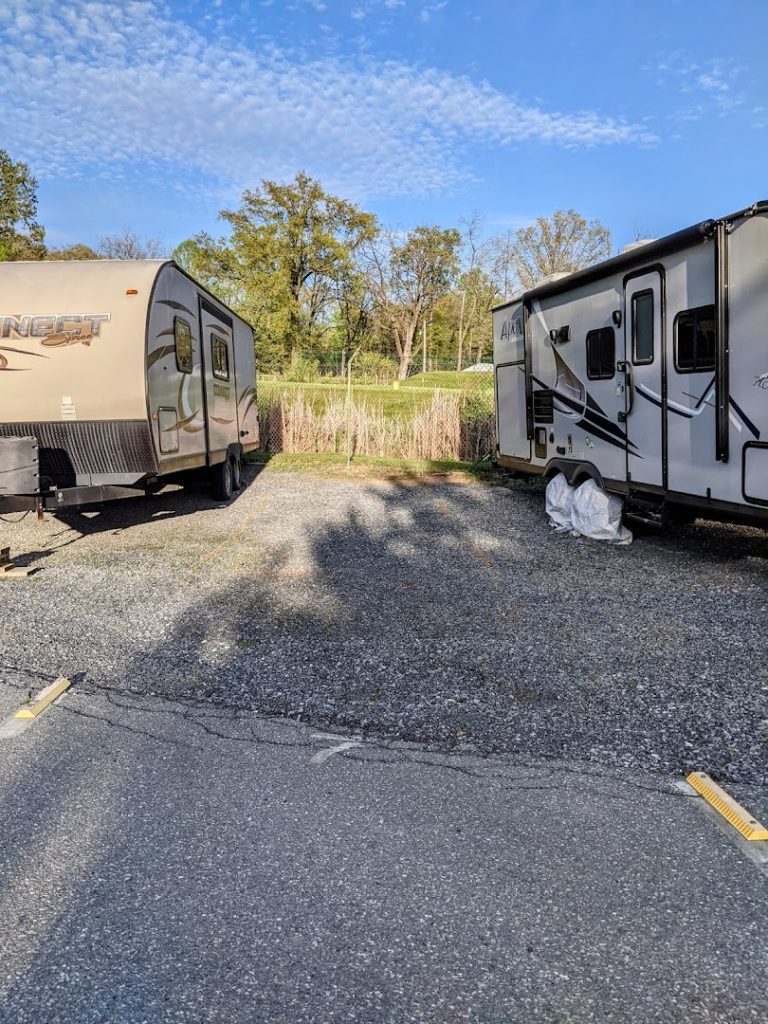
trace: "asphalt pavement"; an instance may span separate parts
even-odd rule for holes
[[[670,779],[553,760],[544,762],[436,751],[394,740],[376,741],[192,702],[73,688],[21,735],[0,742],[0,1020],[9,1024],[159,1024],[166,1021],[287,1024],[585,1022],[763,1022],[768,973],[765,928],[768,894],[765,874]]]

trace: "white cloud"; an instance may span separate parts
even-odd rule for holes
[[[425,3],[422,7],[420,13],[420,18],[421,22],[426,24],[430,21],[433,14],[439,12],[447,6],[447,0],[432,0],[432,2]]]
[[[672,88],[694,101],[692,105],[681,111],[676,111],[672,116],[677,120],[695,121],[705,116],[712,110],[725,113],[743,105],[747,102],[746,89],[747,68],[730,58],[714,58],[703,60],[693,60],[683,51],[676,51],[666,55],[654,66],[647,69],[655,72],[658,85],[667,88]]]
[[[183,22],[173,20],[155,0],[126,0],[120,5],[100,0],[5,0],[0,12],[0,57],[15,88],[0,93],[3,146],[29,161],[40,176],[91,177],[97,172],[117,178],[134,170],[176,182],[183,188],[251,185],[261,177],[289,177],[302,167],[335,189],[357,198],[437,193],[472,178],[472,150],[482,146],[509,147],[529,143],[569,147],[652,144],[656,139],[646,127],[590,112],[552,113],[482,83],[436,69],[331,56],[307,61],[269,45],[253,50],[231,42],[211,40]]]

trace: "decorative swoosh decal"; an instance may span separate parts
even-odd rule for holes
[[[186,418],[178,419],[176,425],[177,428],[185,427],[195,419],[198,415],[200,410],[198,409],[188,416]]]
[[[157,304],[161,304],[169,307],[173,309],[185,312],[194,318],[195,314],[184,305],[174,300],[164,299],[162,300],[157,300]]]
[[[224,340],[231,341],[232,337],[228,327],[225,326],[218,323],[203,324],[203,330],[215,331],[223,336]]]
[[[0,346],[0,371],[12,372],[22,370],[28,368],[14,367],[9,368],[7,359],[1,352],[10,352],[16,354],[27,355],[39,358],[47,359],[49,357],[40,353],[32,352],[27,350],[23,350],[8,346]]]
[[[150,353],[147,360],[147,368],[149,369],[157,363],[161,359],[175,352],[176,348],[175,344],[173,345],[166,345],[159,348]]]
[[[597,438],[638,458],[644,458],[636,450],[637,446],[625,434],[621,427],[607,417],[597,402],[584,390],[584,397],[580,401],[556,388],[549,389],[545,383],[534,375],[531,375],[533,381],[541,387],[552,391],[553,398],[579,417],[575,421],[577,425]],[[575,380],[580,380],[573,372],[568,370]],[[569,389],[573,388],[573,383],[569,380]]]

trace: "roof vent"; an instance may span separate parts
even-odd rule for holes
[[[647,238],[645,239],[640,239],[632,242],[624,246],[621,250],[621,254],[625,254],[647,245],[657,240],[653,238]]]
[[[548,275],[538,280],[534,287],[538,288],[543,285],[556,282],[571,275],[571,272],[563,271],[559,271]]]

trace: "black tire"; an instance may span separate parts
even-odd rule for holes
[[[233,473],[231,460],[227,459],[225,461],[215,466],[212,471],[212,485],[213,495],[216,500],[223,501],[227,501],[231,499],[233,492]]]
[[[240,491],[242,484],[242,465],[240,457],[236,455],[232,460],[232,473],[233,489],[236,491]]]

